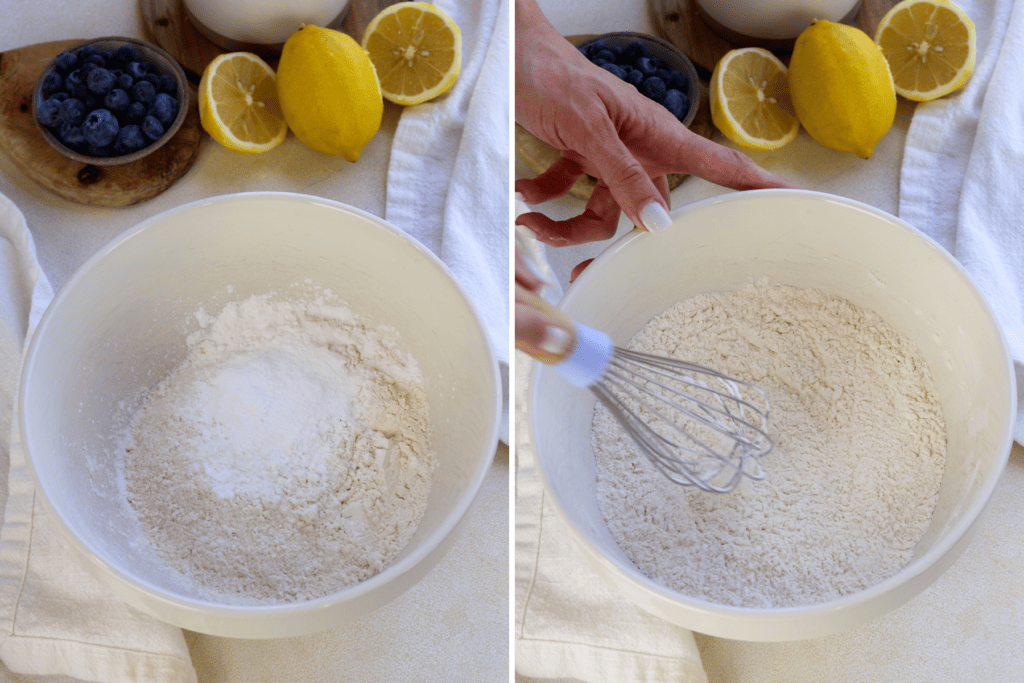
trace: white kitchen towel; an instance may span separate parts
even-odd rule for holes
[[[388,171],[385,219],[410,234],[442,259],[475,303],[502,368],[503,396],[508,398],[509,336],[509,164],[509,101],[509,0],[483,0],[475,2],[440,0],[434,4],[452,16],[462,31],[463,59],[460,75],[451,91],[437,100],[404,110],[396,131]],[[501,440],[508,444],[509,405],[505,406]]]
[[[20,209],[0,194],[0,430],[12,439],[0,443],[0,470],[6,477],[3,525],[0,531],[0,658],[9,670],[18,674],[63,675],[103,683],[195,683],[196,677],[182,631],[139,613],[101,587],[62,546],[56,531],[39,502],[22,452],[17,421],[17,388],[22,356],[33,331],[54,293],[39,266],[33,242]]]
[[[917,106],[909,129],[901,168],[899,216],[938,241],[964,266],[996,314],[1014,359],[1018,397],[1018,416],[1014,440],[1024,445],[1024,88],[1020,67],[1024,60],[1024,0],[957,0],[975,24],[978,38],[976,66],[965,88],[950,96]]]
[[[679,683],[708,683],[692,633],[649,614],[626,600],[590,568],[551,506],[545,499],[527,429],[526,390],[531,363],[529,357],[517,352],[515,375],[516,398],[515,619],[515,666],[517,674],[534,679],[570,679],[593,683],[649,683],[653,681]]]

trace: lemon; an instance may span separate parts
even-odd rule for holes
[[[357,161],[363,148],[379,129],[383,112],[383,102],[376,72],[365,50],[351,37],[338,31],[305,24],[290,36],[283,47],[277,70],[278,91],[281,107],[288,125],[298,139],[310,148],[325,154],[340,155],[351,162]]]
[[[773,54],[761,48],[744,48],[733,50],[725,54],[716,65],[709,85],[712,119],[717,128],[731,140],[744,147],[762,150],[776,149],[793,140],[799,131],[800,124],[793,110],[790,98],[786,66]]]
[[[249,153],[260,153],[274,148],[283,141],[287,133],[287,125],[278,101],[275,74],[269,65],[256,55],[244,51],[219,55],[205,68],[200,81],[198,95],[201,125],[215,140],[233,151]]]
[[[976,49],[976,34],[973,22],[962,9],[947,0],[904,0],[893,7],[882,19],[877,28],[875,40],[890,65],[897,93],[909,99],[917,101],[929,101],[948,94],[963,86],[971,74],[975,63]]]
[[[888,64],[880,49],[868,35],[854,27],[818,19],[803,31],[796,40],[789,64],[789,85],[793,106],[800,122],[812,137],[825,146],[838,151],[852,151],[862,158],[870,158],[875,145],[888,132],[895,118],[896,96],[893,80]]]
[[[431,100],[451,89],[459,74],[461,66],[461,31],[449,15],[433,5],[422,2],[400,2],[384,9],[370,22],[364,33],[362,44],[376,67],[384,98],[401,105],[414,105]]]

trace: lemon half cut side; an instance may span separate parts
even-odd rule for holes
[[[274,148],[284,140],[288,129],[278,101],[275,72],[267,63],[254,54],[246,52],[220,54],[205,68],[199,84],[198,97],[201,125],[217,142],[234,151],[248,153],[262,153]]]
[[[449,15],[435,6],[425,2],[401,2],[384,9],[373,19],[364,32],[362,43],[376,69],[384,98],[399,105],[415,105],[434,99],[452,88],[461,70],[461,31]]]
[[[929,101],[946,95],[964,86],[973,71],[976,55],[976,34],[973,22],[963,10],[948,0],[904,0],[892,8],[881,20],[875,34],[875,40],[890,65],[897,93],[908,99],[916,101]]]
[[[762,150],[776,149],[792,141],[799,131],[800,123],[794,112],[790,98],[786,66],[773,54],[763,48],[743,48],[730,51],[719,60],[713,72],[709,87],[709,92],[713,123],[731,140],[744,147]]]

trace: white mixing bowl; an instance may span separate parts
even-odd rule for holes
[[[888,214],[850,200],[807,191],[771,190],[733,193],[689,205],[674,213],[674,225],[664,234],[629,233],[597,258],[569,289],[559,306],[575,320],[605,331],[622,347],[651,319],[679,301],[702,292],[737,289],[765,277],[776,283],[823,290],[873,311],[919,345],[933,373],[947,425],[947,453],[936,511],[909,564],[889,579],[860,592],[819,604],[779,609],[735,608],[685,596],[646,578],[619,548],[607,527],[597,502],[595,461],[590,442],[594,398],[590,392],[573,388],[551,369],[538,363],[532,374],[528,396],[531,435],[545,489],[576,542],[597,573],[635,604],[675,624],[713,636],[754,641],[796,640],[838,632],[863,624],[901,605],[930,585],[950,566],[968,542],[971,529],[989,501],[1009,455],[1016,412],[1016,391],[1011,357],[994,316],[966,274],[946,252],[920,232]]]
[[[496,450],[502,403],[497,363],[482,325],[465,293],[435,256],[381,219],[332,201],[284,192],[222,196],[185,205],[149,219],[118,237],[87,261],[62,288],[40,321],[28,352],[21,379],[20,430],[37,491],[71,552],[104,585],[133,606],[164,621],[199,632],[243,638],[286,637],[327,629],[377,609],[415,585],[448,552],[480,489]],[[201,304],[214,316],[226,302],[302,283],[307,278],[331,290],[365,321],[393,326],[423,372],[437,457],[428,506],[413,538],[387,568],[372,578],[317,600],[269,606],[231,606],[200,599],[179,585],[152,553],[129,545],[138,527],[119,506],[112,459],[105,455],[112,435],[125,420],[118,404],[157,382],[185,358],[187,322]]]

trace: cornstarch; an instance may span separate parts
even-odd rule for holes
[[[201,309],[194,314],[200,329],[189,336],[186,360],[150,391],[131,420],[122,451],[127,498],[156,554],[207,597],[245,604],[290,602],[320,597],[378,574],[411,538],[426,507],[434,463],[422,377],[414,358],[399,350],[396,332],[386,328],[369,328],[346,307],[315,300],[277,300],[266,294],[227,304],[215,318]]]
[[[904,567],[929,524],[937,499],[945,458],[945,424],[931,374],[917,346],[870,312],[823,292],[778,285],[751,285],[739,291],[703,294],[680,303],[648,323],[628,345],[637,351],[689,360],[761,386],[771,401],[770,433],[779,448],[761,460],[768,474],[764,481],[743,480],[731,494],[708,493],[670,483],[651,466],[603,405],[596,408],[592,437],[597,462],[598,500],[613,537],[646,576],[683,594],[730,606],[767,608],[817,604],[879,583]]]

